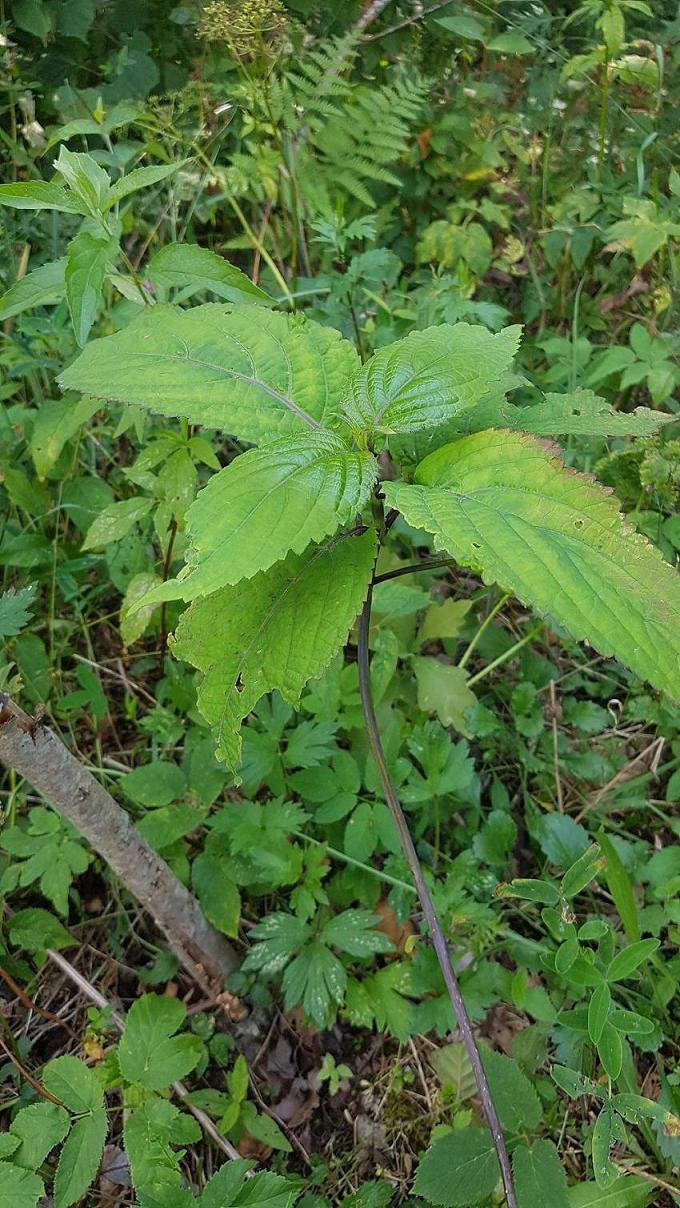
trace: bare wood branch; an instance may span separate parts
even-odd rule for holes
[[[207,993],[212,993],[238,965],[238,957],[230,945],[205,919],[196,900],[136,829],[127,813],[79,762],[49,728],[30,718],[6,696],[0,693],[0,759],[34,786],[58,812],[72,823],[98,855],[102,857],[129,891],[151,915],[181,964]]]
[[[390,0],[373,0],[365,6],[360,16],[351,28],[358,33],[361,33],[377,19],[390,2]]]

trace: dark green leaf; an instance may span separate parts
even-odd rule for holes
[[[434,1141],[419,1164],[413,1190],[428,1203],[446,1208],[468,1208],[486,1199],[493,1191],[499,1179],[499,1166],[491,1137],[487,1129],[467,1128],[462,1130],[448,1133]]]
[[[548,1140],[538,1139],[530,1147],[522,1144],[515,1149],[512,1156],[513,1173],[518,1204],[518,1208],[539,1208],[544,1205],[554,1208],[568,1208],[567,1181],[557,1150],[553,1142]]]

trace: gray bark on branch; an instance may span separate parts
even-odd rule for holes
[[[180,963],[207,993],[220,992],[226,978],[239,964],[238,956],[225,939],[205,919],[197,901],[137,830],[126,812],[88,770],[84,768],[50,729],[29,717],[5,695],[0,692],[0,759],[34,786],[59,813],[70,821],[98,855],[102,857],[126,888],[150,914]]]

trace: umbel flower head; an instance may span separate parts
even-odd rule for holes
[[[281,36],[287,25],[287,14],[281,0],[212,0],[202,8],[198,26],[199,35],[209,43],[226,43],[238,56],[256,53],[264,43],[275,41]]]

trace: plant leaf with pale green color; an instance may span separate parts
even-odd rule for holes
[[[214,730],[219,758],[227,760],[232,768],[238,767],[241,746],[239,734],[241,723],[264,694],[276,688],[289,703],[296,704],[307,681],[319,677],[342,644],[366,597],[375,555],[375,534],[371,529],[359,537],[337,538],[320,547],[311,547],[301,555],[290,553],[286,559],[243,585],[228,586],[193,604],[181,617],[173,652],[205,673],[198,695],[199,708]]]
[[[55,1208],[69,1208],[80,1201],[97,1174],[100,1163],[108,1129],[108,1122],[106,1113],[103,1107],[75,1121],[60,1154],[54,1184],[54,1200]]]
[[[356,372],[340,405],[343,416],[355,431],[373,430],[384,433],[408,432],[442,423],[476,404],[508,369],[517,350],[521,334],[520,326],[509,327],[495,335],[483,327],[460,322],[454,325],[444,324],[411,334],[378,352]]]
[[[76,434],[78,430],[100,407],[100,402],[87,396],[78,399],[75,395],[64,399],[43,401],[39,409],[32,415],[32,433],[30,443],[30,448],[36,472],[39,478],[45,478],[55,466],[66,443]]]
[[[80,199],[57,184],[41,180],[34,181],[9,183],[0,185],[0,204],[19,209],[40,210],[46,209],[85,215],[89,212]]]
[[[536,1139],[531,1146],[520,1144],[512,1154],[513,1173],[518,1204],[518,1208],[537,1208],[541,1205],[549,1205],[549,1208],[568,1208],[567,1189],[567,1180],[556,1148],[553,1142],[545,1139]]]
[[[81,548],[85,550],[106,546],[123,538],[132,526],[147,515],[154,505],[154,499],[142,496],[136,496],[125,500],[116,501],[103,509],[89,527]]]
[[[597,436],[650,436],[674,419],[672,415],[641,406],[630,412],[619,411],[591,390],[583,389],[567,393],[547,393],[540,402],[524,406],[518,406],[505,399],[483,401],[471,414],[460,418],[460,429],[471,433],[494,427],[500,427],[533,433],[542,436],[580,435]]]
[[[83,205],[83,212],[96,215],[100,212],[110,186],[110,176],[88,152],[71,152],[63,143],[54,166],[69,186],[69,195],[81,201]]]
[[[640,675],[672,695],[680,695],[680,579],[645,538],[629,529],[618,511],[616,501],[591,479],[565,468],[550,447],[527,435],[500,430],[466,437],[431,454],[416,470],[416,485],[384,483],[387,504],[400,510],[410,525],[433,533],[438,548],[443,548],[463,564],[481,572],[486,582],[496,582],[570,630],[575,638],[586,640],[607,656],[614,655]]]
[[[166,415],[181,416],[210,428],[219,428],[253,444],[325,425],[336,410],[337,400],[359,361],[355,349],[335,331],[298,316],[287,316],[256,306],[240,306],[237,311],[224,304],[210,303],[185,311],[169,305],[152,306],[119,333],[90,343],[60,378],[60,384],[101,398],[143,406]]]
[[[149,1090],[162,1090],[194,1069],[200,1059],[202,1048],[200,1038],[190,1035],[174,1036],[185,1020],[186,1012],[184,1004],[177,999],[152,994],[148,994],[137,1000],[128,1012],[125,1029],[119,1045],[119,1063],[121,1072],[128,1081],[140,1083]]]
[[[467,684],[468,675],[464,669],[441,661],[433,657],[414,657],[412,661],[416,678],[418,706],[425,713],[435,713],[443,725],[452,726],[462,734],[467,735],[468,729],[464,715],[476,702],[476,697]]]
[[[193,599],[267,570],[291,551],[300,555],[310,543],[320,541],[356,516],[366,503],[377,474],[377,464],[371,454],[348,450],[340,438],[328,432],[309,432],[246,452],[217,474],[199,494],[187,513],[187,530],[193,544],[186,570],[178,579],[159,586],[144,600],[145,604],[173,598]]]
[[[94,238],[88,231],[83,231],[70,243],[65,273],[66,296],[77,342],[80,347],[84,346],[99,309],[103,285],[108,268],[113,262],[118,251],[115,241]]]
[[[570,1186],[568,1197],[569,1208],[646,1208],[655,1194],[654,1186],[647,1180],[637,1176],[624,1176],[620,1177],[607,1188],[600,1187],[596,1182],[585,1182]]]
[[[15,282],[5,293],[0,300],[0,322],[35,306],[55,304],[63,298],[65,291],[65,270],[67,261],[65,257],[42,265]]]
[[[146,273],[153,282],[170,287],[188,286],[195,290],[206,290],[230,302],[258,302],[272,306],[273,300],[261,289],[252,283],[247,276],[223,257],[208,249],[195,244],[182,244],[172,243],[159,250],[149,262]]]
[[[138,190],[150,186],[163,180],[177,172],[184,164],[186,160],[178,160],[168,164],[152,165],[136,168],[113,184],[103,198],[103,210],[107,211],[125,197]]]

